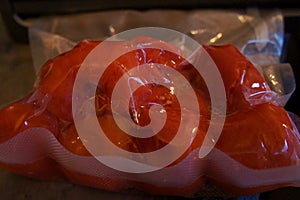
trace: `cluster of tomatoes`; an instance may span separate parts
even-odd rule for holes
[[[203,46],[215,63],[221,75],[225,88],[227,103],[227,111],[224,126],[221,134],[214,147],[245,167],[257,170],[271,169],[295,165],[299,162],[300,150],[300,143],[298,133],[285,110],[274,102],[273,95],[262,76],[250,62],[232,45],[223,46]],[[133,68],[148,63],[157,63],[171,67],[183,75],[190,83],[197,97],[201,113],[199,126],[187,151],[170,166],[177,165],[202,144],[211,120],[211,101],[207,87],[203,79],[196,69],[181,56],[162,49],[144,48],[124,54],[108,66],[99,80],[95,97],[95,108],[99,124],[111,142],[117,146],[127,151],[139,153],[148,153],[159,149],[167,145],[174,138],[180,125],[181,111],[180,105],[176,96],[169,88],[153,83],[145,83],[133,92],[129,105],[124,105],[124,111],[129,112],[133,122],[140,126],[146,126],[152,120],[149,115],[149,111],[152,105],[157,104],[162,105],[167,115],[166,122],[161,130],[154,136],[147,138],[137,138],[127,134],[117,126],[112,114],[111,103],[112,94],[117,81],[126,73]],[[36,127],[48,129],[65,149],[74,154],[81,156],[92,156],[83,144],[76,130],[72,114],[72,92],[75,79],[85,57],[101,42],[85,40],[78,44],[74,49],[48,61],[42,68],[34,89],[28,96],[0,110],[0,143],[4,143],[25,130]],[[46,156],[32,163],[7,163],[0,161],[2,167],[17,173],[43,179],[56,179],[60,177],[66,177],[76,183],[117,191],[126,186],[118,182],[111,181],[110,184],[95,185],[93,181],[96,177],[89,176],[82,172],[69,171],[63,168],[50,156]],[[200,191],[203,186],[203,176],[184,188],[162,188],[149,184],[143,180],[137,181],[132,185],[154,193],[173,195],[184,195]],[[253,191],[248,188],[243,189],[225,182],[214,177],[211,181],[225,190],[230,190],[234,193],[243,193],[247,190],[251,192],[258,192],[277,187],[283,183],[274,184],[267,187],[252,187]],[[212,161],[222,167],[222,160]],[[107,183],[109,178],[103,178],[103,182]],[[186,172],[179,172],[181,177]]]

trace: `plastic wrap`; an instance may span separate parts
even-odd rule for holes
[[[201,44],[232,44],[236,47],[253,62],[260,65],[266,65],[278,63],[282,48],[283,42],[283,18],[280,12],[275,10],[266,10],[248,9],[246,10],[188,10],[184,11],[176,10],[150,10],[141,12],[132,10],[108,11],[104,12],[72,15],[39,18],[34,20],[30,27],[30,41],[34,63],[37,70],[49,59],[74,47],[74,45],[84,39],[103,40],[113,35],[129,29],[141,27],[162,27],[175,30],[185,34],[191,37]],[[180,42],[185,43],[178,38],[169,38],[168,42],[176,43]]]
[[[295,83],[291,67],[288,69],[287,65],[278,65],[280,59],[283,43],[283,17],[279,11],[261,10],[251,8],[246,10],[194,10],[190,11],[170,10],[151,10],[142,12],[130,10],[114,11],[95,13],[48,17],[36,19],[32,22],[29,28],[29,33],[34,66],[37,73],[43,64],[49,59],[71,49],[80,41],[87,38],[97,40],[102,40],[125,30],[140,27],[150,26],[155,27],[163,27],[173,29],[185,34],[191,37],[201,44],[216,45],[232,44],[240,50],[249,60],[255,64],[267,80],[271,79],[271,72],[277,73],[276,77],[281,77],[277,81],[285,80],[290,83],[284,90],[280,89],[274,89],[281,97],[279,101],[281,105],[285,105],[288,99],[295,89]],[[175,45],[182,49],[186,44],[184,38],[165,38],[166,41]],[[274,86],[271,87],[282,87],[282,81],[279,85],[273,81],[267,81]],[[281,71],[281,67],[286,68]]]
[[[287,84],[286,79],[293,80],[292,73],[288,70],[278,70],[278,63],[282,41],[280,35],[281,16],[277,13],[264,13],[271,18],[253,17],[259,13],[251,11],[252,15],[225,11],[150,11],[143,13],[133,11],[103,13],[81,15],[69,17],[43,19],[33,24],[31,31],[32,49],[34,57],[40,56],[41,60],[35,59],[35,65],[50,56],[64,52],[59,56],[47,61],[40,70],[34,89],[28,96],[2,109],[0,114],[0,163],[2,167],[14,172],[35,178],[55,180],[66,178],[74,183],[115,191],[129,191],[133,189],[161,195],[196,196],[233,196],[257,193],[285,186],[300,186],[299,161],[300,149],[299,132],[288,114],[282,107],[286,100],[285,95],[293,91],[293,81]],[[104,55],[96,55],[105,61],[121,49],[131,49],[102,69],[102,76],[97,77],[97,63],[87,62],[89,55],[104,42],[84,40],[67,52],[77,41],[87,37],[102,39],[117,32],[138,26],[153,25],[159,26],[174,26],[196,39],[199,43],[211,44],[233,43],[238,49],[231,45],[213,46],[204,44],[199,52],[184,48],[189,46],[185,37],[166,37],[164,41],[146,37],[138,37],[128,41],[106,42]],[[197,62],[204,66],[216,66],[224,87],[225,102],[219,95],[213,100],[211,93],[219,88],[208,86],[218,83],[207,79],[196,71],[193,65]],[[90,136],[80,135],[83,126],[86,134],[97,131],[95,124],[99,124],[106,136],[97,133]],[[212,123],[214,127],[223,126],[220,135],[207,134]],[[109,160],[111,156],[115,156],[115,147],[122,151],[123,160]],[[247,54],[252,61],[259,59],[259,70],[241,54]],[[135,125],[145,129],[142,136],[133,134]],[[151,153],[170,146],[166,154],[155,155]],[[235,26],[220,26],[220,21],[232,24],[232,20],[236,20]],[[214,146],[205,154],[201,155],[202,150]],[[262,30],[255,24],[263,20]],[[268,26],[272,27],[267,32],[261,31]],[[154,161],[155,165],[145,165],[149,161]],[[204,55],[209,55],[206,60],[200,59]],[[230,28],[231,37],[225,33]],[[87,76],[80,78],[83,70]],[[131,90],[129,98],[124,94]],[[96,141],[96,149],[90,146]],[[169,20],[178,21],[174,25]],[[86,28],[78,29],[78,24]],[[125,77],[125,82],[117,83]],[[176,132],[180,130],[184,130],[180,135]],[[214,108],[215,103],[222,107]],[[116,87],[121,93],[115,93]],[[140,161],[143,165],[134,165]],[[136,162],[127,163],[131,159]],[[172,156],[177,159],[169,160]],[[262,63],[269,67],[262,67]]]

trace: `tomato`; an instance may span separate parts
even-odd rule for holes
[[[95,103],[96,116],[100,126],[108,139],[118,148],[135,153],[149,153],[157,150],[169,144],[176,135],[183,117],[187,117],[190,122],[199,121],[199,126],[194,128],[192,132],[186,131],[186,136],[190,136],[190,146],[179,158],[167,167],[175,167],[188,157],[191,152],[201,147],[207,131],[210,124],[216,123],[211,120],[211,101],[208,89],[202,76],[192,65],[186,61],[179,50],[166,43],[147,38],[137,38],[135,42],[155,43],[162,48],[147,48],[147,44],[143,49],[131,51],[121,56],[108,65],[96,84]],[[251,169],[271,169],[299,164],[300,144],[298,132],[294,127],[286,111],[281,107],[273,104],[272,100],[273,96],[264,79],[252,64],[232,45],[223,46],[203,46],[216,64],[224,83],[227,100],[227,110],[225,124],[220,137],[214,147],[233,160]],[[5,142],[25,130],[35,127],[45,128],[52,132],[63,147],[74,154],[81,156],[92,156],[83,143],[76,129],[72,115],[72,92],[75,80],[82,63],[89,53],[101,42],[86,41],[80,43],[72,50],[49,61],[43,66],[33,92],[24,98],[0,110],[0,143]],[[194,177],[195,182],[180,188],[168,187],[159,187],[142,180],[127,182],[126,176],[113,180],[106,177],[93,177],[84,172],[77,172],[65,169],[60,170],[73,182],[111,190],[121,190],[131,184],[136,187],[157,194],[171,194],[191,196],[202,188],[206,181],[206,174],[210,181],[228,188],[238,188],[237,193],[244,190],[226,180],[217,180],[208,173],[214,170],[210,163],[220,166],[227,161],[210,159],[210,153],[207,158],[203,161],[203,169],[196,169],[192,159],[187,162],[190,173],[195,173],[199,177]],[[164,85],[143,79],[143,74],[130,75],[129,71],[133,69],[139,70],[139,66],[148,64],[154,66],[157,70],[152,70],[153,80],[159,78],[171,82],[158,64],[171,67],[183,76],[190,84],[193,90],[191,93],[187,92],[184,98],[189,100],[193,94],[197,98],[200,115],[188,105],[182,107],[180,100],[171,89]],[[32,163],[20,164],[0,163],[2,167],[27,176],[30,171],[32,177],[48,178],[61,175],[58,170],[61,166],[46,155]],[[155,126],[166,116],[166,121],[160,130],[152,136],[147,138],[141,138],[130,135],[131,128],[127,123],[123,124],[127,129],[123,130],[118,126],[114,114],[132,121],[136,126],[147,127],[152,121]],[[121,95],[118,100],[118,106],[122,108],[120,113],[114,113],[112,106],[112,98],[113,92],[118,82],[123,75],[140,83],[138,87],[131,91],[129,101]],[[80,91],[85,97],[85,91],[91,88],[89,81]],[[155,111],[157,115],[153,117],[151,108],[158,105],[161,109]],[[130,83],[119,86],[125,90],[132,90]],[[96,117],[87,114],[85,121],[88,125],[90,117]],[[186,171],[179,170],[178,175],[182,176]],[[254,190],[258,191],[269,187],[265,186]],[[187,114],[183,115],[182,109],[188,110]],[[183,124],[184,129],[191,124]],[[176,53],[164,49],[167,48],[179,53]],[[274,183],[272,188],[277,187]]]
[[[177,131],[181,116],[180,111],[179,105],[175,95],[170,94],[170,90],[164,87],[151,84],[148,84],[139,88],[134,92],[128,105],[124,105],[124,107],[129,107],[129,109],[127,110],[132,118],[126,120],[130,120],[138,126],[144,127],[154,120],[162,120],[162,116],[157,118],[150,119],[149,112],[150,108],[155,104],[163,105],[162,110],[156,112],[156,116],[159,115],[167,114],[166,122],[162,129],[157,133],[153,136],[148,138],[139,138],[131,136],[127,133],[123,132],[118,126],[113,118],[112,114],[108,113],[104,115],[99,117],[99,122],[104,131],[109,139],[117,146],[126,150],[136,152],[150,152],[159,149],[165,145],[173,138]],[[128,130],[130,133],[130,128],[128,125]],[[127,117],[121,115],[119,117]],[[156,124],[154,121],[154,125]]]
[[[245,107],[269,101],[268,95],[270,95],[269,88],[263,77],[253,65],[253,64],[246,59],[234,46],[230,45],[226,45],[222,46],[203,46],[204,48],[211,57],[217,66],[222,78],[225,88],[227,100],[227,113],[232,113],[237,111]]]
[[[107,134],[107,136],[115,145],[119,146],[120,141],[127,141],[125,147],[122,142],[120,148],[135,152],[150,152],[158,149],[168,144],[177,132],[180,124],[180,119],[181,115],[179,103],[175,95],[171,93],[169,89],[161,85],[149,83],[142,78],[143,74],[138,74],[137,77],[132,77],[136,82],[138,78],[141,85],[137,90],[133,91],[129,104],[121,99],[119,105],[120,106],[124,107],[123,112],[130,112],[131,120],[139,126],[143,127],[149,124],[150,121],[161,120],[158,118],[150,119],[149,112],[150,108],[154,105],[159,105],[163,107],[162,113],[163,112],[167,113],[167,118],[166,123],[160,132],[154,136],[149,138],[137,138],[129,135],[117,127],[117,125],[111,116],[111,97],[116,84],[123,75],[128,73],[128,71],[136,67],[138,69],[140,65],[154,63],[158,63],[162,65],[166,65],[173,68],[183,75],[186,79],[190,78],[185,71],[191,68],[184,59],[184,58],[177,54],[164,50],[150,48],[146,48],[142,50],[131,51],[121,56],[109,65],[103,74],[99,81],[96,96],[96,105],[97,115],[99,118],[99,122]],[[209,113],[208,109],[210,102],[202,102],[201,111],[207,114]],[[155,76],[158,78],[165,76],[158,66]],[[195,89],[200,90],[195,92],[198,98],[203,98],[199,94],[203,89],[194,85]],[[121,86],[126,90],[130,90],[130,84]],[[106,121],[110,119],[110,123]],[[111,131],[112,127],[116,127]],[[122,115],[123,113],[118,113]]]
[[[286,111],[281,106],[277,106],[271,103],[264,103],[252,107],[243,109],[232,115],[227,116],[223,131],[215,147],[222,151],[234,159],[247,167],[255,169],[261,169],[283,167],[297,164],[300,154],[300,143],[299,136],[295,134],[296,130],[294,128]]]
[[[41,103],[41,102],[34,101],[29,98],[34,95],[30,95],[2,109],[0,113],[0,142],[3,142],[9,139],[23,131],[30,128],[37,127],[41,128],[45,128],[52,132],[56,138],[59,132],[59,123],[56,117],[49,113]]]
[[[49,113],[41,103],[41,102],[32,97],[38,94],[32,94],[2,109],[0,113],[0,143],[5,142],[10,139],[28,129],[37,127],[38,128],[44,128],[48,130],[56,137],[58,136],[59,132],[59,123],[56,117]],[[6,163],[0,160],[0,166],[11,171],[25,176],[37,178],[47,180],[58,180],[63,178],[63,176],[59,169],[56,162],[51,158],[47,156],[40,158],[32,162],[24,164],[20,163]],[[20,141],[13,145],[21,145]],[[38,95],[40,100],[44,98]]]
[[[61,132],[59,135],[58,140],[66,149],[75,154],[83,156],[91,156],[91,155],[85,147],[82,142],[77,132],[76,128],[74,124],[71,124],[63,130]]]
[[[85,40],[81,42],[70,51],[56,57],[52,59],[45,63],[40,72],[38,82],[37,80],[36,86],[43,94],[51,96],[47,106],[48,110],[60,119],[71,122],[73,120],[72,113],[72,92],[75,79],[78,71],[83,61],[88,54],[94,47],[101,42],[97,42]]]
[[[118,80],[126,73],[130,70],[136,67],[138,71],[139,66],[146,64],[157,63],[161,65],[166,65],[175,69],[181,72],[186,64],[186,62],[183,57],[168,51],[158,49],[150,48],[146,48],[142,50],[131,51],[121,56],[114,61],[107,67],[99,81],[98,92],[103,92],[110,97]],[[160,78],[165,76],[162,71],[158,68],[155,75]],[[139,81],[144,82],[143,78]],[[148,84],[145,81],[144,84]],[[140,76],[136,78],[141,78]],[[142,74],[139,75],[142,76]]]

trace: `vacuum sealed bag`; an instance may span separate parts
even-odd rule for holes
[[[102,40],[83,40],[72,48],[77,39],[54,34],[38,28],[42,24],[53,28],[50,23],[54,21],[55,27],[64,28],[58,24],[72,17],[66,16],[60,19],[51,17],[49,24],[38,22],[32,25],[31,33],[34,48],[38,40],[46,50],[37,52],[44,59],[53,54],[64,53],[48,60],[42,65],[32,92],[25,97],[5,107],[0,110],[0,166],[21,175],[48,180],[67,180],[75,183],[113,191],[142,191],[153,194],[191,197],[198,196],[235,196],[262,192],[285,186],[300,186],[300,148],[299,131],[287,111],[282,107],[294,89],[293,76],[289,67],[278,64],[282,44],[277,36],[280,27],[273,25],[263,40],[258,28],[253,28],[255,33],[251,36],[251,31],[243,32],[250,37],[239,44],[233,40],[224,40],[233,44],[224,44],[212,45],[197,39],[191,41],[186,34],[176,34],[183,37],[175,37],[171,34],[164,34],[165,40],[138,34],[129,39],[105,40],[101,34],[98,38],[89,35],[84,31],[93,26],[79,21],[80,25],[84,26],[82,32],[93,38]],[[154,23],[149,13],[163,16],[164,12],[182,17],[184,12],[178,11],[150,11],[143,13],[129,11],[122,14],[110,13],[92,14],[94,21],[115,25],[116,21],[129,23],[128,16],[136,20],[136,16],[143,16]],[[205,20],[206,28],[200,28],[203,24],[199,23],[197,32],[215,30],[210,24],[218,17],[236,18],[242,27],[248,18],[253,24],[257,19],[249,14],[241,14],[236,12],[194,11],[184,17],[194,19],[201,16],[215,16]],[[274,23],[281,16],[277,13],[270,13],[272,20],[258,19],[266,27],[267,22]],[[98,15],[114,16],[115,20],[113,24],[106,18],[98,21],[94,19]],[[226,36],[225,32],[220,32],[209,39],[212,43]],[[164,28],[144,28],[147,30],[158,29],[162,32],[169,30]],[[73,19],[91,19],[84,15]],[[117,28],[109,25],[111,32]],[[293,114],[296,123],[300,119]],[[78,27],[68,20],[70,26]],[[95,26],[102,29],[108,26]]]

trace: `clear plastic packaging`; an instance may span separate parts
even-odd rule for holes
[[[49,59],[73,48],[79,42],[84,39],[104,40],[106,38],[126,30],[139,27],[163,27],[172,29],[185,34],[194,39],[200,44],[215,45],[233,44],[236,47],[256,66],[265,77],[274,90],[281,96],[279,104],[285,105],[295,88],[295,83],[292,69],[286,65],[278,65],[280,59],[283,43],[283,17],[279,10],[258,10],[254,8],[244,10],[191,10],[187,11],[173,10],[150,10],[141,12],[132,10],[112,11],[103,12],[39,18],[34,20],[29,28],[29,34],[34,66],[37,73],[42,65]],[[280,76],[280,80],[289,81],[289,85],[285,84],[285,90],[273,88],[275,87],[282,87],[271,80],[271,71],[277,73],[276,77]],[[185,38],[166,38],[166,41],[175,45],[182,49],[186,44]],[[283,72],[279,76],[278,72]]]
[[[43,179],[58,180],[66,177],[70,182],[113,191],[124,191],[141,190],[152,194],[184,196],[236,196],[257,193],[285,186],[300,186],[300,167],[299,163],[300,149],[299,131],[288,114],[282,107],[292,92],[294,85],[292,73],[289,68],[282,70],[286,65],[278,65],[282,40],[281,34],[282,22],[280,13],[264,13],[265,16],[257,17],[258,13],[251,10],[247,14],[235,11],[148,11],[144,13],[133,11],[118,11],[43,19],[33,24],[31,30],[32,48],[35,64],[42,62],[58,53],[64,53],[47,61],[40,70],[34,89],[28,96],[0,110],[0,165],[9,170],[27,176]],[[104,69],[101,77],[97,77],[96,63],[86,61],[90,55],[102,42],[87,40],[82,41],[69,51],[77,41],[87,37],[103,39],[111,34],[139,26],[166,26],[166,24],[175,29],[186,31],[200,43],[211,44],[233,43],[237,48],[232,45],[203,45],[200,51],[192,51],[187,58],[186,38],[172,37],[163,41],[145,37],[119,42],[108,41],[105,45],[107,53],[103,61],[120,49],[132,50],[117,58]],[[226,101],[216,102],[221,105],[226,104],[226,113],[223,109],[213,109],[214,102],[206,79],[196,71],[193,62],[209,66],[211,61],[216,65],[224,85]],[[176,159],[162,167],[158,165],[143,173],[137,169],[147,169],[148,165],[134,165],[140,161],[160,163],[175,155]],[[99,140],[99,132],[87,138],[80,134],[82,125],[88,129],[83,133],[92,133],[95,129],[94,123],[99,124],[106,136]],[[211,124],[216,127],[222,125],[222,134],[207,134]],[[145,136],[133,135],[135,125],[146,129]],[[168,146],[172,150],[160,157],[151,154]],[[115,146],[127,157],[120,160],[115,159]],[[128,98],[122,94],[113,93],[117,87],[121,92],[133,91]],[[252,61],[259,59],[256,67],[242,55],[247,54]],[[213,143],[213,148],[202,157],[201,149],[207,150]],[[102,151],[94,151],[90,144],[102,147]],[[82,79],[77,76],[83,71],[88,75]],[[206,60],[198,59],[207,54],[211,59]],[[126,84],[117,84],[125,77]],[[262,30],[256,26],[263,21]],[[215,121],[219,117],[224,117],[224,121]],[[183,130],[183,134],[177,134],[177,130]],[[96,30],[101,27],[100,35]],[[249,32],[249,23],[253,24]],[[183,149],[177,157],[177,151]],[[170,20],[179,21],[171,24]],[[136,162],[127,163],[131,159]],[[292,119],[298,120],[293,114]],[[127,170],[134,168],[135,172]],[[229,26],[220,22],[234,25]]]
[[[178,10],[151,10],[145,11],[121,10],[82,14],[44,17],[33,20],[30,27],[30,41],[35,68],[39,71],[39,69],[47,60],[72,48],[79,42],[85,39],[101,40],[126,30],[141,27],[163,27],[178,31],[191,37],[201,44],[215,45],[232,44],[236,47],[253,62],[259,65],[266,65],[278,63],[283,44],[283,17],[279,10],[266,10],[248,9],[246,10],[188,10],[184,11]],[[181,38],[170,38],[168,42],[174,43],[185,42],[178,40]]]

